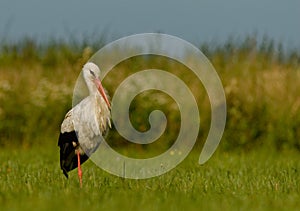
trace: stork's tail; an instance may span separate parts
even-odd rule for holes
[[[73,132],[68,132],[60,133],[59,139],[58,141],[58,145],[60,148],[60,166],[63,171],[64,175],[68,178],[68,172],[76,168],[77,168],[78,164],[77,156],[75,151],[79,144],[78,141],[75,131],[71,131]],[[88,158],[88,156],[84,154],[85,155],[80,155],[80,159],[81,163],[85,162]]]

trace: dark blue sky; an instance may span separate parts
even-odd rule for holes
[[[209,42],[221,42],[227,39],[231,35],[239,37],[256,32],[260,36],[265,34],[277,41],[281,41],[286,46],[300,46],[300,0],[289,0],[285,1],[279,0],[201,0],[150,0],[146,1],[140,0],[112,0],[108,1],[96,0],[74,0],[70,1],[62,0],[28,0],[24,1],[10,0],[1,0],[0,13],[0,37],[13,40],[19,39],[25,36],[32,36],[41,40],[45,38],[58,37],[70,38],[70,34],[78,39],[85,35],[97,34],[104,31],[115,39],[119,37],[136,33],[151,32],[162,32],[177,36],[190,42],[198,44],[204,41]]]

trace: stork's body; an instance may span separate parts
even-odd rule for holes
[[[60,148],[60,165],[64,174],[68,179],[68,172],[77,167],[78,167],[78,174],[81,185],[82,183],[81,163],[85,162],[91,154],[96,150],[100,143],[101,137],[110,126],[110,104],[99,79],[100,69],[93,63],[87,63],[83,68],[83,76],[89,91],[89,95],[67,113],[62,124],[58,144]]]

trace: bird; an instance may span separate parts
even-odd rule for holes
[[[108,95],[103,87],[99,78],[100,74],[100,69],[95,63],[89,62],[83,66],[82,70],[83,78],[90,94],[86,97],[70,110],[67,112],[61,125],[58,141],[58,145],[60,148],[60,166],[64,174],[68,179],[68,172],[76,168],[77,167],[80,186],[82,188],[82,173],[81,164],[85,162],[93,152],[95,152],[100,144],[101,139],[111,126],[111,113],[110,115],[111,106]]]

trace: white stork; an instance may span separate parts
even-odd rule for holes
[[[89,62],[83,66],[83,76],[90,94],[67,113],[61,125],[61,129],[58,144],[60,148],[60,166],[64,174],[68,179],[68,172],[77,167],[78,167],[78,175],[81,188],[82,186],[82,176],[81,163],[85,162],[91,154],[96,150],[100,143],[100,138],[111,125],[110,120],[110,103],[99,79],[100,71],[96,64]]]

